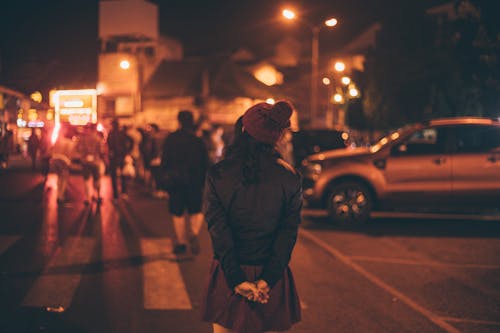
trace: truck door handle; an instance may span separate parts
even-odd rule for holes
[[[441,157],[439,158],[433,159],[433,163],[439,165],[444,164],[446,162],[446,158]]]
[[[378,160],[374,160],[373,163],[376,168],[383,170],[386,168],[386,160],[384,159],[376,159]]]
[[[493,163],[495,163],[497,161],[497,157],[494,155],[492,155],[488,157],[487,160]]]

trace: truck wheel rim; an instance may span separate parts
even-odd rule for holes
[[[363,192],[356,189],[346,189],[335,194],[332,198],[332,207],[335,215],[343,219],[354,219],[358,218],[364,214],[367,206],[367,197]]]

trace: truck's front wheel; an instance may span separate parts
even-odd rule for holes
[[[368,221],[373,205],[373,198],[371,193],[366,186],[358,182],[353,181],[349,181],[334,185],[328,197],[328,201],[327,206],[330,218],[333,222],[346,225],[357,225],[365,223]]]

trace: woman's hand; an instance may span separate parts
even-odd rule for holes
[[[267,303],[269,299],[269,293],[270,289],[266,281],[262,280],[259,280],[254,282],[250,282],[246,281],[238,285],[233,290],[238,294],[246,298],[250,301],[254,301],[263,304]]]
[[[251,301],[254,301],[258,299],[259,293],[256,284],[246,281],[241,283],[234,288],[235,293],[236,293],[246,298]]]
[[[257,280],[255,283],[256,286],[258,291],[258,297],[257,301],[264,304],[268,302],[269,298],[269,293],[270,289],[268,283],[264,280]]]

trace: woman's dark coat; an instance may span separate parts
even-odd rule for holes
[[[299,226],[301,219],[302,195],[301,178],[294,168],[273,153],[265,153],[260,160],[260,177],[257,184],[242,185],[242,166],[243,160],[239,158],[226,159],[213,166],[208,172],[205,189],[205,215],[213,245],[215,259],[219,260],[228,284],[232,288],[247,280],[239,265],[264,265],[260,278],[265,280],[272,288],[281,277],[290,260],[291,253],[296,241]]]

